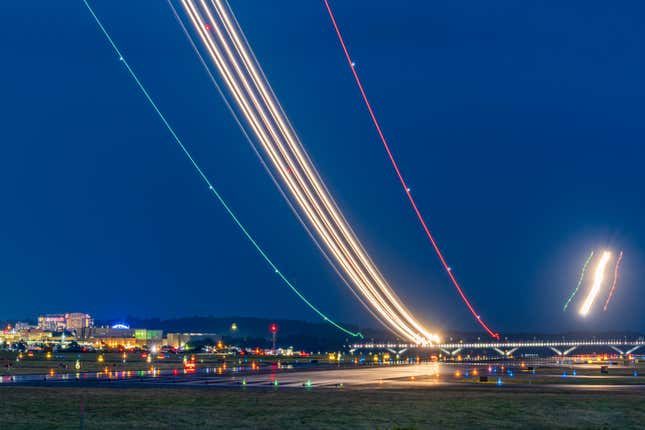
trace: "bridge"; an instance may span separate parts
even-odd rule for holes
[[[523,348],[540,349],[547,349],[562,357],[570,354],[581,347],[604,347],[609,348],[621,355],[630,355],[645,345],[645,339],[641,337],[637,340],[616,339],[570,340],[543,340],[521,341],[487,342],[458,342],[433,344],[427,346],[399,343],[358,343],[350,345],[349,352],[353,354],[358,351],[386,350],[394,354],[400,355],[410,350],[437,350],[448,356],[454,356],[464,350],[470,351],[475,350],[493,350],[502,357],[510,357],[517,351]]]

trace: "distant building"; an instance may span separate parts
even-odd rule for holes
[[[47,314],[38,317],[38,328],[42,330],[54,332],[61,332],[66,331],[75,333],[77,338],[86,338],[89,334],[89,329],[93,326],[94,322],[91,316],[85,313],[67,313],[65,314]]]
[[[27,322],[16,321],[14,325],[14,329],[17,331],[27,330],[31,328],[36,328],[36,327]]]
[[[213,333],[167,333],[165,344],[171,346],[175,348],[182,348],[188,343],[192,341],[211,339],[214,341],[218,339],[217,335]]]
[[[110,348],[115,348],[122,347],[128,349],[145,346],[145,343],[139,342],[133,337],[126,337],[122,338],[116,337],[104,337],[102,338],[92,338],[92,342],[95,347],[99,347],[106,346]]]
[[[66,322],[65,322],[67,330],[81,330],[93,327],[94,323],[93,320],[89,314],[81,313],[66,313],[65,318]]]
[[[114,326],[111,327],[105,326],[103,327],[94,327],[89,330],[89,337],[98,339],[103,338],[135,338],[135,330],[128,328],[121,328]]]
[[[52,339],[53,331],[48,331],[41,329],[29,329],[24,331],[19,332],[17,341],[18,340],[29,342],[50,342]]]
[[[85,338],[89,336],[89,329],[93,327],[94,323],[93,320],[89,314],[81,313],[66,313],[65,316],[65,326],[66,330],[75,332],[79,338]]]
[[[99,347],[105,346],[112,348],[123,347],[127,349],[138,347],[143,347],[162,344],[163,330],[135,329],[130,329],[127,325],[121,324],[112,326],[94,327],[88,329],[88,336],[86,340],[90,341],[94,346]]]
[[[45,330],[55,332],[65,330],[66,326],[66,321],[65,314],[46,314],[48,315],[38,316],[38,329]]]
[[[161,341],[163,337],[163,331],[161,330],[139,329],[135,329],[135,339],[142,341]]]

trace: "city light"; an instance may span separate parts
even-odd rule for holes
[[[118,323],[111,326],[112,329],[122,330],[126,330],[130,329],[130,326],[126,324],[122,323]]]
[[[594,279],[592,287],[589,293],[579,311],[580,316],[587,316],[594,301],[599,291],[604,280],[604,275],[606,267],[612,254],[608,251],[604,251],[596,267],[594,275]]]

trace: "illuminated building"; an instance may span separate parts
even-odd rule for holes
[[[48,315],[38,316],[38,328],[42,330],[55,331],[61,331],[65,330],[66,326],[66,321],[65,314],[46,314]]]
[[[115,326],[109,327],[103,326],[105,327],[94,327],[89,330],[89,337],[94,338],[134,338],[135,334],[135,330],[128,328],[120,328]]]
[[[10,343],[17,342],[24,342],[28,344],[41,343],[50,343],[57,340],[53,338],[53,333],[54,332],[35,328],[28,328],[30,329],[5,331],[0,333],[0,343],[3,341]]]
[[[69,331],[74,331],[79,338],[86,338],[89,334],[89,330],[93,325],[93,320],[89,314],[81,313],[66,313],[65,316],[65,328]]]
[[[103,347],[107,347],[112,349],[122,347],[128,349],[139,347],[148,347],[156,345],[161,345],[162,342],[163,330],[137,329],[130,329],[126,324],[118,324],[118,325],[99,327],[93,327],[88,330],[89,335],[88,339],[94,346],[99,348]]]
[[[16,321],[14,325],[14,330],[17,331],[27,330],[32,328],[36,328],[36,327],[27,322]]]
[[[67,330],[82,330],[88,328],[93,327],[93,320],[89,314],[81,313],[66,313],[65,316],[65,322]]]
[[[129,330],[130,328],[130,326],[124,323],[119,323],[112,325],[111,328],[117,330]]]
[[[38,317],[38,329],[56,332],[61,332],[66,330],[71,332],[75,332],[78,337],[82,338],[87,336],[89,328],[93,327],[93,320],[89,314],[81,313],[68,313],[64,314],[47,314]]]
[[[109,348],[114,348],[123,347],[127,349],[133,348],[139,346],[145,346],[145,341],[138,341],[135,337],[135,330],[131,329],[126,324],[116,324],[112,326],[93,327],[89,329],[89,337],[92,343],[97,347],[107,346]]]
[[[163,337],[163,331],[161,330],[139,329],[135,329],[135,339],[142,341],[161,341]]]
[[[218,338],[216,334],[212,333],[167,333],[165,344],[171,346],[175,348],[183,348],[188,342],[194,341],[210,339],[214,340]]]
[[[121,338],[117,337],[107,337],[105,338],[93,338],[92,342],[94,346],[99,348],[105,346],[109,348],[114,349],[121,347],[128,349],[145,346],[145,344],[136,340],[134,337],[125,337]]]

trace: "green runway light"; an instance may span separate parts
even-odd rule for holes
[[[82,0],[98,26],[129,73],[141,91],[155,111],[177,144],[188,159],[202,180],[208,185],[209,189],[224,208],[248,240],[269,265],[289,288],[311,309],[323,319],[339,330],[350,336],[355,337],[364,338],[360,332],[352,332],[329,318],[304,297],[296,287],[279,271],[277,267],[251,235],[220,194],[214,187],[206,175],[176,133],[137,76],[90,5],[87,0]]]

